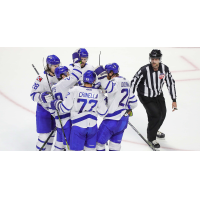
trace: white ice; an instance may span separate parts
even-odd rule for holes
[[[0,151],[31,151],[35,150],[35,146],[37,139],[35,116],[36,104],[30,99],[30,92],[37,75],[31,65],[34,64],[40,73],[43,71],[43,66],[42,59],[51,54],[55,54],[61,59],[62,65],[67,65],[72,62],[71,55],[76,48],[0,48],[0,70],[1,68],[0,78]],[[200,150],[200,103],[200,61],[199,57],[200,53],[200,48],[160,48],[163,54],[163,63],[169,67],[176,82],[178,111],[172,113],[172,102],[168,91],[165,84],[163,89],[168,112],[164,123],[160,130],[166,134],[166,140],[159,140],[161,147],[161,151],[196,151]],[[120,67],[120,74],[130,80],[131,80],[138,69],[149,62],[148,55],[152,48],[87,48],[90,54],[88,63],[97,66],[99,62],[99,51],[101,51],[101,64],[104,65],[111,62],[117,62]],[[122,151],[152,151],[130,126],[128,127],[124,134],[122,145]],[[147,119],[146,113],[141,103],[134,111],[134,115],[129,121],[134,125],[143,136],[146,137]],[[103,120],[100,118],[98,124]]]

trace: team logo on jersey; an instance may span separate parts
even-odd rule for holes
[[[37,81],[41,82],[43,79],[40,75],[37,79]]]
[[[163,73],[161,73],[159,77],[159,79],[164,79],[165,78],[165,74]]]

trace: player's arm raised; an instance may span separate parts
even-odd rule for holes
[[[75,63],[72,72],[68,78],[67,76],[64,80],[66,81],[66,86],[68,87],[72,87],[78,82],[82,75],[82,69],[80,63]]]

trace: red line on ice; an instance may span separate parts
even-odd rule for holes
[[[191,65],[197,70],[199,70],[199,68],[190,61],[183,56],[180,57],[183,59]]]
[[[191,67],[192,65],[194,69],[186,70],[171,71],[173,72],[171,73],[184,72],[195,71],[199,71],[200,69],[194,64],[186,58],[183,56],[181,56],[181,58],[191,65]]]
[[[0,94],[4,97],[9,101],[13,103],[23,109],[35,115],[35,112],[32,111],[19,104],[11,99],[2,92],[0,90]],[[148,145],[135,142],[126,140],[123,140],[123,142],[127,142],[136,144],[141,145],[148,146]],[[177,149],[166,147],[162,147],[162,148],[174,150],[181,151],[188,151],[190,150],[185,150]],[[199,78],[198,80],[200,80]]]
[[[34,114],[36,113],[32,111],[19,104],[11,99],[2,92],[0,90],[0,94],[8,100],[21,108],[33,114]]]

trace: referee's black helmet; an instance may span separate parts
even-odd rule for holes
[[[153,49],[149,55],[150,58],[159,58],[161,61],[162,55],[161,51],[157,49]]]

